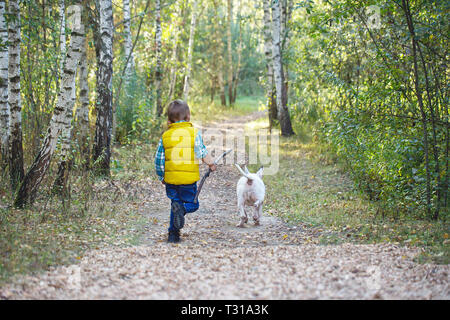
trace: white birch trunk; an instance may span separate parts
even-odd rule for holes
[[[79,122],[80,142],[81,146],[80,147],[81,152],[85,160],[85,167],[89,167],[90,157],[89,137],[90,133],[90,129],[89,114],[90,104],[89,95],[90,91],[88,81],[88,69],[86,48],[87,46],[86,39],[85,39],[81,49],[82,49],[81,56],[79,74],[79,85],[80,89],[79,94],[79,102],[80,104],[77,110],[77,121]]]
[[[187,102],[189,96],[190,84],[190,80],[192,69],[192,57],[194,41],[195,32],[196,24],[197,12],[198,0],[194,0],[192,7],[192,13],[190,29],[190,33],[188,46],[187,63],[186,72],[184,81],[184,85],[183,92],[184,100]]]
[[[66,55],[66,27],[65,6],[65,0],[60,0],[59,8],[60,12],[60,19],[61,23],[60,28],[60,68],[59,77],[61,78],[63,72],[64,62]]]
[[[170,76],[169,101],[172,101],[174,95],[176,84],[177,72],[177,58],[178,46],[178,42],[180,27],[181,5],[178,5],[173,21],[172,25],[175,30],[172,30],[173,38],[172,48],[171,63]]]
[[[100,49],[98,62],[97,85],[97,94],[96,109],[97,113],[96,128],[93,151],[93,160],[96,165],[97,174],[109,176],[110,169],[111,146],[113,121],[112,102],[113,48],[113,13],[111,0],[99,0],[99,10],[100,20],[99,31]]]
[[[124,27],[125,36],[124,47],[125,59],[128,59],[128,62],[126,66],[125,74],[127,82],[127,84],[134,73],[135,68],[134,55],[132,51],[133,43],[132,39],[131,26],[130,4],[130,0],[123,0]]]
[[[284,42],[285,26],[285,17],[286,19],[285,10],[285,4],[286,0],[278,0],[278,4],[280,12],[280,40],[281,44],[280,46],[282,52]]]
[[[272,53],[274,73],[275,86],[276,90],[276,97],[278,116],[280,123],[282,135],[287,136],[294,134],[290,120],[289,111],[287,107],[283,102],[283,90],[284,82],[283,67],[281,53],[281,33],[280,35],[281,28],[280,7],[277,3],[272,6],[272,28],[273,34]]]
[[[284,61],[288,58],[289,54],[290,36],[290,21],[292,16],[293,4],[293,0],[284,0],[283,14],[284,18],[284,29],[282,45],[281,51],[282,53],[282,60]],[[284,73],[283,96],[283,103],[287,105],[288,101],[288,92],[289,80],[288,63],[286,63],[284,69]]]
[[[68,100],[68,105],[61,120],[62,122],[62,133],[61,144],[60,159],[58,165],[58,169],[55,181],[54,180],[53,191],[58,193],[62,193],[67,191],[67,183],[69,171],[70,171],[72,155],[71,153],[72,137],[72,130],[73,110],[75,105],[76,97],[76,91],[75,80],[74,80],[73,87],[71,93],[70,100]],[[75,75],[73,79],[76,79],[77,70],[75,68]]]
[[[215,55],[214,59],[217,59],[217,71],[216,69],[218,83],[219,87],[221,104],[222,106],[226,106],[225,84],[223,72],[224,68],[224,45],[222,39],[223,30],[221,26],[223,24],[218,21],[215,25],[215,32],[214,36],[216,41],[215,42]],[[220,2],[219,4],[217,0],[213,0],[213,4],[217,19],[221,19],[219,16],[219,8]]]
[[[81,48],[83,44],[84,34],[84,28],[83,24],[74,24],[71,34],[70,44],[67,52],[63,71],[60,91],[58,97],[44,142],[39,152],[29,170],[24,178],[14,202],[15,207],[22,207],[33,202],[39,186],[46,174],[50,165],[51,160],[57,144],[57,139],[67,122],[67,115],[73,108],[74,99],[73,98],[73,91],[75,84],[75,80],[76,70],[81,57]]]
[[[68,108],[66,109],[64,118],[62,118],[63,126],[61,145],[61,161],[65,162],[70,150],[70,148],[72,127],[73,109],[75,102],[75,82],[72,88],[70,104],[72,108]],[[65,30],[66,26],[65,9],[65,0],[60,0],[61,27],[60,45],[61,65],[60,75],[64,74],[64,68],[67,51],[66,44],[66,35]]]
[[[232,101],[233,105],[235,103],[237,95],[237,88],[239,79],[239,75],[241,67],[242,46],[242,31],[241,29],[242,27],[240,22],[239,29],[240,27],[239,36],[239,44],[237,52],[238,58],[236,69],[234,77],[234,81],[233,88],[234,91]]]
[[[156,72],[155,76],[156,84],[156,112],[158,117],[162,115],[163,111],[162,106],[162,91],[161,87],[162,81],[162,72],[161,49],[162,46],[161,41],[162,34],[161,25],[161,9],[160,0],[155,0],[155,16],[156,30],[155,34],[156,48]]]
[[[229,104],[231,105],[233,101],[233,71],[232,48],[232,38],[231,31],[232,27],[233,7],[232,0],[227,0],[227,7],[228,11],[227,20],[227,39],[228,61],[228,88]]]
[[[10,111],[8,99],[8,67],[9,63],[8,44],[8,31],[5,17],[6,7],[6,0],[0,0],[0,40],[1,44],[0,51],[0,147],[2,158],[2,164],[6,164],[8,157],[8,146],[10,126]]]
[[[268,112],[270,128],[274,125],[274,120],[278,118],[276,104],[273,100],[274,96],[273,63],[272,54],[273,56],[272,31],[272,24],[271,20],[270,4],[271,0],[263,0],[263,4],[264,14],[263,18],[264,22],[264,49],[266,60],[267,79],[266,90],[267,100]]]
[[[22,117],[21,113],[22,109],[21,100],[20,73],[21,36],[21,22],[19,0],[10,0],[9,5],[10,13],[12,18],[8,25],[9,41],[9,87],[8,91],[11,116],[10,121],[9,157],[11,184],[14,192],[16,190],[24,175],[23,160],[22,131]]]

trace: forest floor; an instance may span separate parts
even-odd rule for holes
[[[281,201],[292,196],[280,193],[274,177],[266,177],[267,198],[260,227],[250,223],[244,228],[235,227],[239,220],[236,208],[236,183],[240,176],[234,166],[221,164],[205,183],[200,198],[200,210],[186,216],[186,224],[181,233],[182,242],[178,244],[167,244],[167,232],[170,203],[160,182],[153,178],[138,177],[132,183],[124,184],[116,181],[114,187],[120,192],[132,193],[135,199],[127,205],[144,217],[139,239],[131,246],[105,246],[89,250],[79,257],[77,263],[53,267],[38,274],[16,277],[0,288],[0,299],[449,299],[449,266],[417,262],[417,258],[422,252],[421,248],[390,243],[360,244],[341,240],[333,244],[322,241],[333,233],[307,223],[279,218],[291,209]],[[327,180],[317,181],[320,175],[307,157],[302,156],[298,163],[290,163],[283,157],[279,175],[288,177],[294,169],[301,182],[293,192],[302,192],[306,198],[314,198],[319,186],[347,188],[350,183],[343,172],[327,170]],[[263,112],[257,112],[207,124],[209,127],[231,131],[242,129],[250,123],[257,123]]]

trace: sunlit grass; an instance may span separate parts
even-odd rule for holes
[[[188,102],[191,110],[191,119],[192,121],[225,120],[237,116],[242,115],[260,110],[263,106],[264,97],[260,96],[249,96],[247,97],[238,97],[235,104],[232,106],[222,106],[220,100],[216,99],[212,102],[207,99],[200,99]]]

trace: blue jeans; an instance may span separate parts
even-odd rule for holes
[[[197,191],[197,183],[190,184],[186,185],[175,185],[166,183],[166,193],[168,197],[172,202],[174,201],[178,202],[184,206],[186,213],[195,212],[199,207],[199,203],[194,201],[195,195]],[[169,231],[173,231],[176,230],[173,225],[174,215],[171,209],[170,220]]]

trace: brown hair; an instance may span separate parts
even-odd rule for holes
[[[170,122],[174,123],[181,120],[188,120],[188,118],[190,114],[190,110],[188,105],[185,101],[181,100],[174,100],[168,105],[167,114],[168,118]]]

